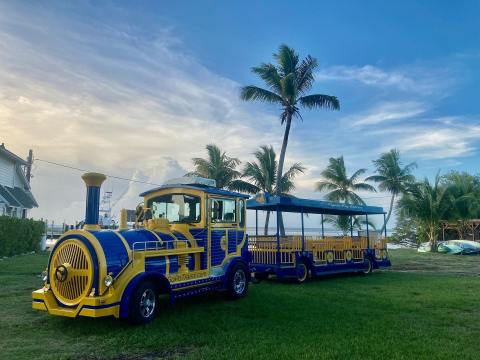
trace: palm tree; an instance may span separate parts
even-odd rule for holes
[[[439,175],[438,173],[432,185],[427,178],[423,182],[410,185],[405,193],[399,201],[399,207],[400,211],[404,212],[406,216],[410,216],[418,222],[419,226],[419,233],[424,233],[428,240],[434,252],[436,249],[437,240],[440,221],[445,218],[448,208],[448,196],[447,187],[441,184]]]
[[[382,234],[391,216],[394,204],[395,198],[406,191],[408,185],[411,184],[415,181],[415,177],[411,173],[413,169],[417,166],[415,162],[413,162],[403,167],[400,158],[400,154],[397,149],[393,149],[388,152],[381,154],[379,158],[373,161],[373,163],[376,169],[376,174],[365,179],[367,181],[373,181],[379,183],[378,187],[380,191],[385,191],[391,193],[391,197],[389,209],[386,219],[380,231]]]
[[[446,175],[445,175],[441,181],[443,185],[447,187],[449,203],[448,215],[446,220],[453,220],[458,221],[457,231],[460,238],[463,239],[466,231],[469,229],[468,220],[476,218],[477,214],[480,209],[480,200],[478,197],[478,193],[480,189],[480,185],[478,179],[471,175],[465,172],[461,173],[456,171],[452,171]]]
[[[196,169],[186,175],[202,176],[203,177],[216,180],[216,188],[230,188],[231,182],[240,177],[241,173],[235,169],[240,163],[239,159],[230,157],[217,146],[213,144],[206,145],[208,155],[208,159],[200,158],[193,158],[192,160]]]
[[[260,77],[268,88],[263,88],[252,85],[246,86],[241,89],[241,99],[248,101],[259,101],[274,104],[280,106],[282,110],[280,115],[281,125],[285,124],[285,128],[277,171],[277,178],[282,178],[284,164],[292,118],[294,117],[302,119],[300,112],[300,107],[311,109],[322,108],[336,110],[340,108],[339,100],[334,96],[319,94],[306,95],[312,87],[314,82],[314,71],[318,65],[317,60],[309,55],[300,62],[299,56],[293,49],[284,44],[279,47],[278,52],[273,56],[277,64],[265,63],[252,68],[252,72]],[[283,221],[281,221],[281,230],[284,235]]]
[[[324,221],[334,226],[334,227],[342,232],[343,236],[347,236],[351,229],[354,230],[362,230],[362,225],[365,225],[367,222],[356,215],[352,217],[345,215],[327,215],[324,217]],[[369,227],[375,229],[374,225],[369,219],[368,223]]]
[[[366,169],[360,169],[356,171],[349,177],[347,174],[343,156],[338,157],[340,158],[330,158],[328,167],[321,173],[324,179],[316,183],[316,191],[329,191],[325,196],[328,200],[333,201],[355,204],[365,204],[364,200],[355,191],[367,191],[376,192],[375,188],[367,183],[358,181],[359,177],[366,172]]]
[[[231,185],[232,189],[254,194],[262,191],[272,194],[277,193],[277,166],[276,154],[272,146],[262,146],[254,154],[256,161],[246,163],[241,176],[248,180],[234,180]],[[293,180],[299,173],[303,173],[304,167],[299,163],[295,163],[283,174],[278,191],[283,195],[287,194],[292,191],[295,187]],[[265,223],[264,234],[268,236],[268,228],[270,215],[270,211],[267,211]]]

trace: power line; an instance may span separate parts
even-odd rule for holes
[[[78,171],[85,172],[89,172],[90,170],[83,169],[51,161],[36,158],[35,161],[38,161],[46,163],[53,165],[62,167]],[[156,186],[161,186],[161,184],[152,183],[138,180],[130,179],[113,175],[107,174],[105,174],[107,177],[120,180],[138,183]]]
[[[90,170],[83,169],[68,165],[55,162],[37,158],[35,158],[34,161],[38,161],[46,163],[53,165],[62,167],[82,172],[89,172]],[[107,177],[124,181],[126,181],[144,184],[148,185],[159,186],[163,186],[160,184],[147,182],[138,180],[130,179],[113,175],[107,174],[105,174]],[[382,196],[365,197],[361,198],[366,200],[371,199],[390,198],[390,195],[386,195]]]

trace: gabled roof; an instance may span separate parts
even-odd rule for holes
[[[144,192],[139,195],[142,197],[160,190],[174,188],[194,189],[202,191],[206,193],[224,196],[239,197],[245,198],[249,198],[249,195],[244,194],[236,192],[229,191],[208,186],[196,185],[174,184],[167,184],[169,185],[164,185]]]
[[[16,163],[18,163],[21,165],[27,165],[27,162],[23,159],[13,153],[5,148],[5,145],[2,143],[0,146],[0,154],[2,154],[7,158],[11,160]]]
[[[327,201],[313,200],[287,196],[270,196],[266,195],[254,198],[247,201],[247,209],[276,211],[277,209],[282,212],[293,212],[298,213],[302,212],[312,214],[352,215],[383,214],[384,212],[382,207],[338,203]]]

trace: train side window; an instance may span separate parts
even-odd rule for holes
[[[242,199],[243,200],[239,200],[239,225],[240,227],[244,227],[245,225],[245,201]]]
[[[236,223],[236,204],[235,200],[225,199],[212,199],[211,204],[211,221],[214,223]]]

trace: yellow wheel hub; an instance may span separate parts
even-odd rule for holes
[[[65,305],[71,306],[76,305],[86,296],[88,295],[92,286],[93,278],[93,269],[91,256],[86,246],[80,241],[76,239],[65,240],[55,251],[50,262],[50,284],[53,292],[59,301]]]

